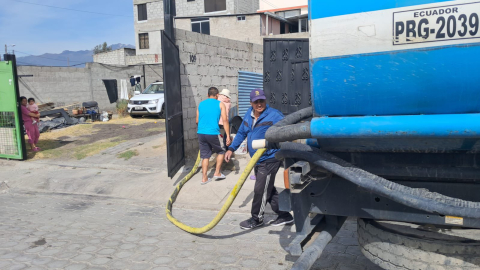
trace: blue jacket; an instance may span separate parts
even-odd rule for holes
[[[234,139],[232,143],[228,149],[232,151],[236,151],[243,141],[247,138],[248,150],[251,157],[255,154],[256,150],[252,148],[252,141],[259,139],[265,139],[265,134],[267,129],[284,118],[284,115],[279,111],[273,108],[271,108],[267,105],[266,109],[260,116],[255,124],[255,125],[252,129],[253,119],[251,113],[253,108],[251,107],[248,109],[243,119],[243,122]],[[259,160],[258,163],[262,162],[268,159],[274,158],[274,156],[278,149],[268,149],[262,156]]]

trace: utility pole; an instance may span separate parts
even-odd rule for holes
[[[7,49],[7,44],[5,44],[5,54],[8,54]]]

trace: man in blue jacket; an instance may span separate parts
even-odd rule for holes
[[[273,211],[278,214],[278,218],[270,223],[273,226],[278,226],[293,223],[293,216],[288,212],[279,211],[278,197],[278,193],[274,185],[276,175],[282,162],[276,160],[274,156],[278,149],[269,149],[263,154],[254,168],[256,179],[254,190],[254,195],[251,212],[251,218],[240,223],[241,229],[252,229],[263,225],[264,212],[267,201],[271,206]],[[266,98],[263,90],[259,89],[254,89],[250,94],[251,107],[246,113],[243,119],[243,122],[225,156],[225,161],[229,162],[233,151],[237,150],[240,145],[247,136],[248,149],[251,157],[255,154],[256,150],[252,148],[252,140],[265,139],[265,134],[268,128],[284,118],[283,114],[278,110],[269,107],[266,103]]]

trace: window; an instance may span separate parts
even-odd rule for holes
[[[295,9],[297,10],[292,10],[276,12],[276,16],[277,15],[281,17],[287,18],[296,16],[301,15],[301,10],[299,9]]]
[[[280,22],[280,34],[285,34],[285,30],[286,26],[285,22]]]
[[[226,11],[226,0],[205,0],[204,3],[205,9],[205,13],[212,12],[222,11]]]
[[[138,21],[142,21],[147,20],[147,4],[139,4],[138,6],[137,4],[138,17]]]
[[[299,32],[306,32],[310,31],[308,29],[308,19],[300,19],[299,22]]]
[[[237,16],[237,20],[240,21],[245,21],[246,19],[246,17],[244,16]]]
[[[149,38],[148,33],[142,33],[140,34],[139,35],[139,45],[140,49],[149,49]]]
[[[210,30],[209,19],[207,18],[199,18],[195,19],[191,19],[192,31],[193,32],[195,32],[203,34],[210,35]]]

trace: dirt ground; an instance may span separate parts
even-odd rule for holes
[[[41,148],[40,152],[33,152],[28,149],[27,156],[29,160],[47,159],[75,159],[79,160],[96,154],[108,148],[113,147],[123,142],[150,136],[161,133],[165,131],[165,121],[152,118],[138,118],[134,119],[127,117],[112,120],[108,122],[98,122],[81,124],[40,134],[40,139],[37,146]]]

